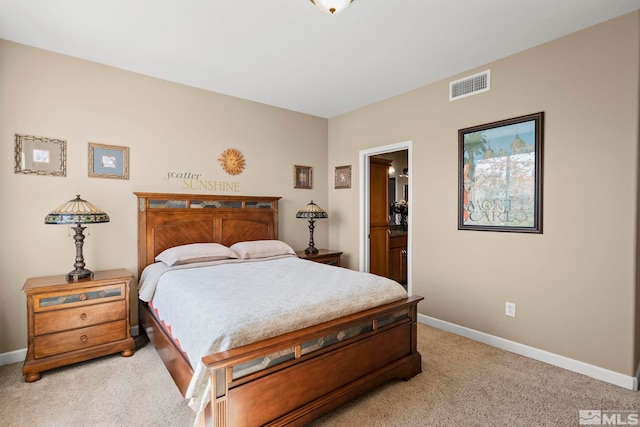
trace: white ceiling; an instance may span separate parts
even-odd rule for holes
[[[330,118],[358,108],[420,87],[640,8],[639,0],[356,0],[341,15],[324,15],[306,0],[0,0],[0,38],[212,91],[326,118]]]

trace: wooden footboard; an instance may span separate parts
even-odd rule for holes
[[[209,367],[213,383],[212,395],[203,420],[205,425],[219,427],[256,426],[301,426],[374,388],[392,379],[408,379],[421,372],[421,356],[417,351],[417,304],[424,298],[415,296],[407,299],[358,313],[280,336],[204,357],[203,361]],[[140,303],[140,322],[181,392],[184,396],[193,373],[189,363],[149,310],[147,304]],[[275,359],[274,354],[292,353],[290,358],[245,375],[238,373],[238,368],[256,361]],[[348,337],[331,343],[331,337],[340,336],[341,332]],[[348,330],[361,330],[358,334],[349,337]],[[330,342],[325,346],[317,343]]]
[[[417,304],[423,297],[412,297],[404,300],[249,345],[207,356],[203,360],[210,370],[213,386],[210,407],[207,412],[206,424],[218,427],[303,425],[390,379],[408,379],[421,372],[421,358],[416,345],[417,323]],[[292,357],[244,376],[239,376],[239,367],[258,361],[270,360],[291,350]],[[359,334],[324,346],[315,344],[352,328],[360,330]]]

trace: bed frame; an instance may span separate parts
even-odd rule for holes
[[[202,418],[202,424],[218,427],[304,425],[377,386],[392,379],[407,380],[421,372],[421,357],[417,350],[417,305],[422,297],[413,297],[241,347],[206,356],[202,359],[208,367],[213,383],[211,399]],[[137,193],[138,203],[138,273],[154,261],[155,256],[167,248],[188,243],[217,242],[229,246],[239,241],[267,239],[277,239],[278,197],[152,193]],[[146,304],[140,301],[140,322],[181,392],[184,396],[193,373],[190,364],[159,323]],[[292,348],[292,356],[276,364],[238,378],[233,378],[238,366],[250,361],[273,359],[276,353]],[[326,341],[340,331],[348,331],[357,328],[363,331],[352,337],[316,348],[311,345],[321,339]]]

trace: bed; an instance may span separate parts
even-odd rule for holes
[[[237,346],[232,345],[205,355],[196,363],[204,365],[207,386],[205,399],[200,399],[197,419],[200,424],[222,427],[269,425],[304,425],[375,387],[392,379],[407,380],[421,372],[421,357],[417,350],[417,305],[423,298],[405,295],[399,299],[315,323],[303,322],[301,327]],[[278,197],[263,196],[208,195],[137,192],[138,224],[138,277],[157,265],[156,257],[175,248],[193,244],[219,244],[228,247],[239,247],[247,242],[278,242]],[[142,329],[150,339],[183,396],[188,396],[199,373],[171,332],[157,315],[153,303],[140,299],[139,314]],[[288,270],[301,263],[315,276],[332,277],[332,273],[362,275],[339,267],[327,266],[284,255],[247,264],[265,269],[269,262]],[[220,260],[231,273],[230,280],[244,260]],[[202,269],[220,269],[218,260],[207,260]],[[196,275],[198,269],[187,266],[184,270]],[[209,320],[207,326],[218,324]]]

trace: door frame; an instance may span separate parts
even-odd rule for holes
[[[409,174],[408,181],[408,199],[413,201],[413,187],[412,179],[413,175],[412,154],[412,140],[395,143],[363,150],[359,151],[359,202],[360,233],[359,240],[359,271],[368,272],[370,255],[369,250],[369,208],[370,202],[369,192],[370,186],[369,177],[370,173],[369,162],[369,158],[373,156],[398,151],[407,150]],[[413,241],[412,234],[413,230],[412,211],[413,203],[408,203],[408,210],[407,256],[407,289],[410,296],[412,292],[412,247]]]

